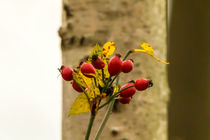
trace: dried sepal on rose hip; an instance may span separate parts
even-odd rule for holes
[[[80,66],[82,74],[87,77],[89,78],[93,78],[94,76],[92,75],[96,74],[95,68],[94,68],[92,64],[86,62],[82,62],[81,66]]]
[[[93,55],[92,58],[92,65],[93,65],[95,69],[103,69],[105,65],[105,64],[101,58],[97,55]]]
[[[134,60],[131,59],[123,61],[122,66],[122,72],[126,73],[130,73],[128,72],[132,71],[133,67],[133,61]]]
[[[152,80],[140,78],[141,79],[137,79],[135,82],[135,87],[137,90],[142,91],[148,88],[153,86],[153,84]]]
[[[71,81],[73,77],[73,70],[70,68],[66,66],[62,65],[60,69],[59,70],[61,74],[63,79],[67,81]]]
[[[83,91],[75,81],[73,79],[72,84],[72,86],[75,91],[79,92],[83,92]]]
[[[123,97],[131,97],[136,93],[136,89],[133,82],[130,82],[128,83],[123,86],[122,86],[120,90],[122,90],[120,93],[120,96]],[[127,89],[125,89],[126,87]],[[125,90],[123,90],[124,88]]]
[[[116,75],[121,72],[122,66],[122,61],[120,57],[122,57],[118,54],[115,55],[115,56],[111,58],[108,64],[108,71],[111,77],[112,76]]]
[[[126,97],[118,96],[118,99],[120,103],[125,104],[129,104],[131,100],[131,97]]]

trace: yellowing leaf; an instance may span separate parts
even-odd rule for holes
[[[103,54],[105,58],[107,58],[114,53],[116,47],[114,42],[108,42],[104,44],[103,49]]]
[[[119,87],[116,85],[114,85],[114,89],[113,94],[115,94],[119,91]]]
[[[92,60],[92,56],[94,55],[98,55],[99,57],[103,57],[101,47],[100,48],[99,44],[96,44],[93,49],[90,55],[89,54],[88,62],[91,62]]]
[[[147,54],[151,56],[156,60],[159,62],[166,64],[169,64],[169,62],[165,62],[154,56],[154,51],[151,45],[147,43],[144,42],[139,45],[144,49],[134,49],[133,52],[142,52]]]
[[[73,72],[73,78],[76,82],[77,83],[81,86],[85,88],[90,88],[91,84],[91,78],[88,78],[86,77],[82,74],[80,69],[77,69],[77,72]]]
[[[151,45],[147,43],[143,42],[142,44],[141,42],[141,47],[145,50],[147,54],[152,55],[154,55],[154,51]]]
[[[69,114],[69,116],[78,114],[88,112],[90,111],[90,105],[85,94],[83,93],[79,95],[74,102],[71,107]]]
[[[110,76],[109,72],[108,71],[108,61],[105,60],[104,63],[105,63],[104,70],[104,74],[105,78],[109,78]]]
[[[94,81],[94,79],[92,79],[92,83],[90,87],[91,88],[88,88],[86,92],[87,92],[88,96],[92,102],[92,99],[96,98],[98,94],[99,95],[100,95],[100,91],[98,87],[97,89],[97,86]]]

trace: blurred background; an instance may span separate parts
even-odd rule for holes
[[[0,0],[0,15],[1,19],[0,26],[0,62],[1,66],[0,73],[0,139],[3,140],[34,140],[61,140],[61,81],[56,68],[61,65],[60,40],[57,34],[57,31],[61,24],[61,0],[56,0],[52,1],[48,0],[17,0],[8,0],[6,1]],[[168,68],[169,85],[171,89],[171,93],[168,110],[169,128],[169,140],[210,140],[210,73],[210,46],[210,0],[194,0],[190,1],[176,0],[171,0],[167,2],[169,6],[168,27],[168,59],[171,63]]]

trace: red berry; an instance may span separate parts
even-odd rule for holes
[[[134,83],[128,83],[124,85],[125,86],[122,86],[121,90],[123,90],[124,91],[122,91],[120,92],[120,96],[123,97],[131,97],[135,94],[136,90],[136,88],[134,86]],[[128,88],[126,87],[131,87],[130,88]],[[133,86],[134,87],[132,87],[129,86]],[[124,88],[127,88],[128,89],[126,89]],[[125,89],[126,90],[124,90],[122,89]]]
[[[130,73],[128,72],[132,71],[133,67],[133,61],[131,60],[127,60],[123,62],[122,65],[122,71],[125,73]]]
[[[96,72],[92,64],[85,62],[83,62],[81,66],[81,71],[83,74],[84,75],[89,78],[93,78],[95,76],[91,75],[88,74],[96,74]]]
[[[73,70],[70,68],[65,66],[61,66],[61,68],[59,69],[64,80],[68,81],[72,80],[73,76],[73,74],[72,76]]]
[[[121,72],[122,64],[122,60],[120,59],[120,55],[116,54],[118,55],[116,55],[113,57],[111,59],[108,64],[108,70],[111,76],[117,75],[117,74]]]
[[[103,69],[105,65],[105,64],[101,58],[99,57],[97,56],[99,55],[93,55],[92,58],[92,65],[97,69]]]
[[[135,88],[140,91],[141,91],[153,86],[153,84],[151,80],[140,78],[141,79],[137,79],[135,83]]]
[[[131,97],[124,97],[118,96],[118,98],[119,102],[123,104],[127,104],[131,101]]]
[[[83,92],[83,91],[74,80],[72,83],[72,87],[78,92]]]

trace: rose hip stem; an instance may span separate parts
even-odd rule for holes
[[[111,102],[113,99],[119,95],[119,93],[129,88],[134,87],[134,85],[127,87],[119,91],[110,97],[109,100],[100,106],[99,107],[98,109],[101,109],[102,108]]]

